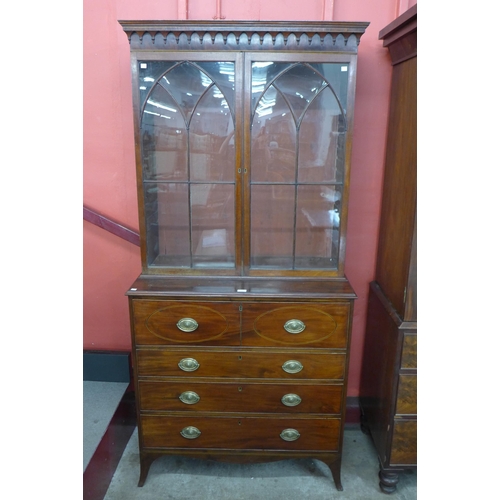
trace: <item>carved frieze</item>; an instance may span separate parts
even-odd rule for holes
[[[259,22],[258,25],[250,22],[206,21],[174,21],[119,21],[127,35],[132,49],[141,50],[161,49],[184,50],[302,50],[356,52],[360,39],[368,24],[343,22],[322,23],[308,22]]]

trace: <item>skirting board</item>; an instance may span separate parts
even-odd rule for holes
[[[84,350],[83,355],[83,381],[121,382],[129,383],[131,379],[131,356],[130,352],[102,351],[98,351]]]

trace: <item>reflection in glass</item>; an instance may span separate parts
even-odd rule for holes
[[[234,237],[235,224],[234,203],[234,186],[230,184],[197,184],[191,186],[192,234],[193,267],[234,267],[235,258]]]
[[[291,65],[287,63],[261,62],[252,62],[252,69],[251,87],[252,97],[252,109],[255,110],[256,105],[269,83],[273,81],[278,74]]]
[[[308,185],[298,186],[297,199],[296,241],[295,256],[295,269],[314,269],[336,268],[338,264],[338,253],[341,197],[341,191],[332,186]]]
[[[302,64],[296,64],[275,80],[274,84],[284,96],[289,103],[297,121],[302,114],[318,92],[327,84],[322,77],[309,66]]]
[[[143,113],[141,127],[143,162],[143,178],[161,180],[187,180],[188,165],[187,160],[187,132],[184,119],[177,104],[167,92],[160,86],[156,86],[147,100]]]
[[[288,269],[293,267],[294,237],[294,209],[295,187],[291,185],[252,185],[251,195],[251,266],[255,268]]]
[[[340,213],[344,177],[345,119],[345,107],[347,100],[348,66],[344,64],[310,64],[278,65],[274,63],[252,63],[252,132],[251,153],[251,267],[262,269],[336,269],[338,264]]]
[[[298,159],[299,177],[299,182],[343,182],[343,160],[345,119],[339,107],[338,102],[330,88],[324,88],[322,92],[315,98],[304,114],[299,131],[299,155]],[[337,157],[341,151],[342,157]]]
[[[189,208],[188,183],[154,183],[150,182],[145,184],[144,190],[145,200],[145,210],[148,258],[149,265],[153,266],[190,267]]]
[[[234,105],[234,63],[194,63],[190,62],[168,63],[147,62],[144,71],[148,69],[146,80],[156,78],[156,83],[152,83],[142,113],[141,126],[143,178],[147,225],[146,233],[148,265],[167,267],[210,267],[235,268],[235,211],[234,207],[235,169],[234,118],[230,108]]]
[[[232,116],[227,103],[218,87],[212,86],[201,98],[194,111],[189,131],[190,143],[190,171],[192,180],[234,181],[235,157],[234,129]]]
[[[197,64],[202,70],[206,72],[215,83],[223,95],[227,105],[228,105],[234,116],[235,71],[235,67],[233,62],[202,62]]]
[[[269,182],[295,182],[296,158],[296,127],[288,105],[282,96],[272,85],[262,97],[258,104],[252,125],[252,148],[251,152],[252,164],[251,175],[252,181]]]
[[[142,106],[151,88],[158,78],[176,63],[172,61],[138,61],[139,79],[140,105]]]

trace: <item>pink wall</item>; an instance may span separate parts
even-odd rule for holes
[[[136,231],[138,226],[131,101],[131,87],[128,41],[117,19],[174,19],[178,18],[211,19],[218,15],[227,19],[370,21],[370,25],[360,41],[353,145],[350,207],[347,240],[346,273],[358,296],[355,307],[348,391],[348,396],[358,396],[368,288],[368,284],[374,277],[389,97],[391,68],[389,56],[378,39],[379,31],[413,4],[414,0],[307,0],[254,0],[250,2],[231,0],[182,0],[166,2],[161,0],[84,0],[84,205]],[[127,350],[131,348],[127,302],[125,292],[141,271],[139,248],[84,221],[84,318],[83,349]]]

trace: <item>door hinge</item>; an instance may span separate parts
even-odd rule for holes
[[[240,312],[243,311],[243,306],[241,305],[240,304],[239,309]]]

